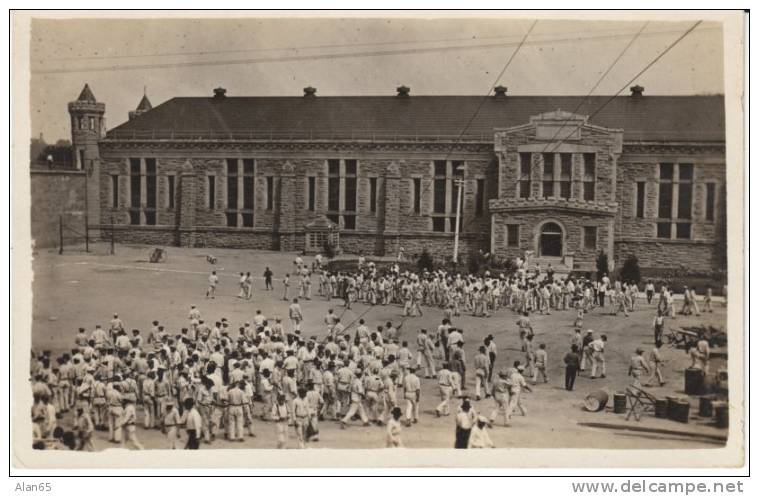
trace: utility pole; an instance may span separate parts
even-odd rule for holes
[[[457,197],[456,214],[455,229],[454,246],[453,259],[454,264],[458,264],[459,235],[461,210],[462,194],[464,185],[463,174],[463,167],[459,165],[454,173],[457,171],[461,171],[463,177],[455,180],[455,184],[456,184],[458,188]]]

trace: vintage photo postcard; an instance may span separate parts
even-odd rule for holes
[[[28,11],[11,13],[12,49],[12,463],[16,468],[271,467],[738,467],[744,465],[744,119],[743,12],[451,12],[272,12]]]

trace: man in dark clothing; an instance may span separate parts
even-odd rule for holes
[[[579,368],[580,364],[580,358],[577,346],[572,344],[571,351],[566,354],[564,358],[565,368],[565,389],[568,391],[572,391]]]
[[[273,286],[272,281],[273,273],[270,269],[269,267],[266,267],[264,274],[263,273],[265,280],[265,289],[268,290],[273,290]]]

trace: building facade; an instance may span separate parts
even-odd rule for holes
[[[105,109],[88,88],[70,106],[74,152],[97,185],[88,189],[90,222],[93,228],[113,230],[116,240],[182,246],[214,246],[277,250],[319,250],[327,236],[336,236],[343,251],[370,254],[419,253],[425,248],[441,261],[451,256],[460,188],[460,254],[482,251],[501,256],[527,256],[532,263],[550,263],[564,270],[593,270],[598,252],[606,252],[612,264],[633,253],[646,268],[669,267],[681,260],[692,270],[709,271],[725,267],[725,169],[724,104],[722,96],[650,97],[637,85],[628,97],[587,97],[512,96],[501,86],[488,98],[463,96],[411,96],[409,88],[399,87],[395,96],[359,97],[317,97],[315,88],[305,88],[303,97],[229,97],[221,87],[209,98],[174,98],[153,108],[145,95],[127,122],[103,134],[99,126]]]

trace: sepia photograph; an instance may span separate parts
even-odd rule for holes
[[[421,466],[604,466],[604,460],[623,466],[741,466],[744,455],[743,199],[742,12],[531,12],[301,12],[297,15],[260,12],[27,12],[11,14],[14,68],[28,73],[12,91],[25,96],[16,103],[12,172],[14,249],[29,253],[12,282],[13,448],[19,467],[146,466],[146,459],[210,468],[234,449],[279,466]],[[460,450],[490,452],[470,459]]]

